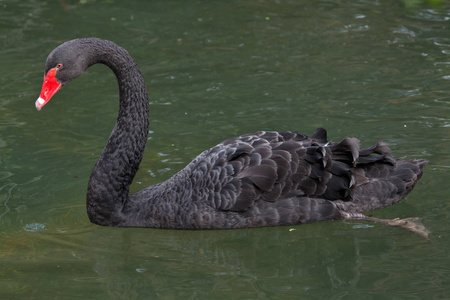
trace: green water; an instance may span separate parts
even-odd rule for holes
[[[450,175],[450,5],[436,5],[413,1],[86,1],[23,1],[3,0],[0,6],[0,299],[450,299],[449,189]],[[329,139],[337,141],[347,136],[359,137],[363,146],[369,146],[381,139],[388,142],[397,157],[425,158],[430,161],[420,182],[404,202],[371,214],[384,218],[419,216],[433,233],[430,242],[401,229],[353,221],[337,221],[286,227],[223,231],[187,231],[105,228],[89,224],[84,205],[87,180],[114,124],[118,106],[118,91],[114,76],[105,66],[96,66],[63,88],[42,111],[37,112],[33,104],[40,93],[45,59],[51,50],[65,40],[87,36],[109,39],[128,49],[140,66],[150,92],[150,129],[146,154],[132,188],[133,192],[166,179],[182,168],[200,152],[229,137],[258,130],[296,130],[309,135],[319,125],[328,129]]]

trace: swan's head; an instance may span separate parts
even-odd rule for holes
[[[72,80],[82,74],[87,68],[90,65],[88,57],[90,53],[82,39],[76,39],[63,43],[52,51],[49,55],[46,62],[44,76],[44,80],[40,95],[34,104],[39,111],[56,93],[64,84]]]

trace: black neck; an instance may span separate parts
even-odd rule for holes
[[[126,50],[110,42],[98,40],[94,40],[93,51],[89,51],[91,56],[89,64],[102,63],[110,67],[116,75],[119,86],[120,102],[118,115],[115,126],[105,147],[93,170],[89,181],[87,195],[87,209],[90,220],[94,223],[105,225],[113,225],[120,222],[122,208],[129,196],[129,187],[139,167],[143,154],[148,134],[148,96],[143,78],[136,64]]]

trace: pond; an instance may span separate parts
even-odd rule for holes
[[[290,1],[286,0],[236,1],[0,1],[0,135],[0,299],[357,299],[450,299],[449,215],[450,145],[450,5],[444,1]],[[63,88],[42,111],[37,112],[34,105],[41,88],[46,56],[65,40],[90,36],[111,40],[127,49],[139,65],[150,93],[150,126],[145,156],[131,188],[132,192],[167,179],[180,170],[201,152],[230,137],[259,130],[295,130],[309,135],[318,127],[327,128],[329,140],[339,141],[348,136],[359,138],[364,148],[382,140],[388,143],[395,157],[422,158],[429,160],[423,176],[411,194],[400,204],[368,213],[379,218],[420,217],[432,234],[429,241],[402,229],[361,221],[335,221],[283,227],[220,231],[188,231],[101,227],[89,223],[85,205],[87,180],[114,126],[118,108],[118,89],[114,74],[105,66],[97,65]]]

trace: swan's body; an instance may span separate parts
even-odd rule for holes
[[[310,137],[294,132],[258,132],[229,139],[202,153],[182,170],[167,181],[146,188],[134,194],[129,195],[129,187],[137,171],[143,155],[148,129],[148,96],[141,73],[127,51],[111,42],[93,38],[71,40],[56,48],[49,56],[46,63],[44,85],[36,106],[39,110],[62,85],[80,75],[90,66],[96,63],[103,63],[110,67],[116,75],[119,84],[120,106],[116,125],[90,177],[87,194],[87,209],[90,220],[95,224],[116,226],[197,229],[206,228],[236,228],[286,225],[345,218],[351,215],[396,204],[410,192],[421,175],[426,160],[394,160],[386,144],[381,142],[370,148],[360,150],[358,139],[346,138],[340,143],[327,142],[325,129],[318,129]]]

